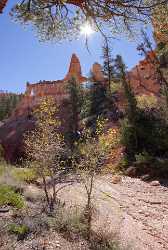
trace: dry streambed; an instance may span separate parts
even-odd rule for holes
[[[168,188],[157,184],[157,182],[153,184],[144,182],[139,179],[135,179],[128,177],[123,177],[121,181],[116,184],[112,183],[112,175],[106,175],[104,176],[98,176],[95,181],[93,199],[94,206],[93,227],[94,231],[99,231],[99,230],[108,235],[117,235],[118,239],[123,247],[126,249],[141,250],[161,250],[168,249]],[[67,241],[55,232],[48,232],[43,235],[31,237],[22,242],[16,242],[14,249],[19,250],[38,249],[35,245],[47,244],[46,250],[47,249],[78,250],[89,249],[87,245],[83,241],[73,242],[69,242]],[[67,207],[84,207],[86,203],[86,194],[82,184],[78,182],[73,181],[71,186],[67,181],[68,186],[61,190],[58,197],[65,203]],[[35,206],[35,209],[31,209],[36,211],[36,198],[42,194],[41,188],[33,185],[27,187],[24,193],[25,197],[28,199],[31,206]],[[0,249],[7,250],[9,245],[5,245],[0,247]],[[6,221],[10,218],[10,211],[7,215]],[[0,215],[0,221],[6,219]],[[65,183],[59,185],[65,185]]]
[[[94,224],[94,229],[102,228],[109,233],[118,234],[123,246],[127,246],[129,249],[146,250],[155,250],[168,249],[168,188],[160,185],[153,186],[151,183],[146,183],[138,179],[133,179],[129,177],[123,177],[121,182],[117,184],[111,183],[112,177],[107,175],[96,179],[94,190],[94,205],[96,209]],[[67,204],[81,205],[85,205],[85,193],[81,184],[74,183],[73,185],[62,190],[60,194],[60,198],[66,201]]]

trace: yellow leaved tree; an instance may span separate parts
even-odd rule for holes
[[[57,107],[55,101],[52,97],[46,97],[41,100],[40,105],[34,110],[33,114],[36,120],[36,126],[34,130],[29,132],[25,135],[25,150],[29,160],[33,163],[33,167],[36,169],[38,176],[42,178],[44,190],[48,206],[52,210],[56,201],[56,193],[57,195],[55,180],[55,176],[58,172],[60,170],[62,161],[61,161],[64,150],[64,146],[65,146],[63,137],[59,131],[60,123],[56,115],[57,113]],[[51,177],[52,192],[49,192],[46,181],[46,175]]]

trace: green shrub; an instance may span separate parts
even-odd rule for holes
[[[0,185],[0,206],[5,205],[10,205],[16,207],[18,209],[22,209],[20,208],[24,207],[24,201],[21,195],[15,192],[14,191],[10,186],[4,185]]]
[[[149,155],[153,157],[162,157],[166,158],[168,155],[168,126],[164,120],[160,116],[159,112],[156,110],[147,111],[143,110],[138,110],[136,114],[134,125],[131,125],[127,119],[122,120],[121,133],[122,138],[121,139],[123,146],[125,146],[125,151],[130,161],[136,161],[135,156],[141,154],[145,154],[142,152],[146,152]]]
[[[144,152],[135,155],[136,163],[140,164],[143,163],[148,163],[152,161],[153,160],[153,156],[152,158],[146,151],[142,151]]]
[[[128,155],[124,155],[121,159],[118,164],[118,170],[124,171],[130,164],[130,162],[127,156]]]
[[[133,161],[135,160],[134,156],[136,152],[137,148],[136,143],[136,128],[131,124],[129,122],[127,118],[125,118],[125,119],[121,121],[121,142],[122,144],[125,148],[126,153],[125,158],[127,162]]]
[[[24,239],[25,236],[29,233],[29,229],[27,225],[22,224],[20,225],[13,223],[8,226],[8,230],[11,234],[15,234],[17,235],[19,239]]]
[[[32,183],[36,181],[37,179],[37,175],[35,170],[31,168],[13,168],[11,171],[12,175],[15,179],[20,181],[24,181],[28,183]]]

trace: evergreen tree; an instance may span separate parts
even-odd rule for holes
[[[103,73],[106,78],[107,78],[108,84],[108,90],[110,95],[111,85],[111,83],[114,76],[114,70],[113,63],[114,61],[111,54],[112,53],[107,39],[106,38],[104,44],[102,48],[103,52],[103,56],[102,56],[104,61],[103,62]]]
[[[126,147],[126,152],[129,158],[129,159],[134,160],[135,153],[137,150],[138,145],[137,144],[137,125],[136,121],[137,115],[137,104],[136,99],[130,85],[126,76],[126,67],[124,63],[123,62],[122,57],[118,55],[116,58],[116,67],[119,69],[121,78],[126,101],[127,102],[126,113],[126,118],[123,124],[123,141]]]
[[[1,121],[7,118],[11,115],[12,112],[20,101],[22,97],[22,95],[15,94],[9,93],[2,93],[0,96],[0,121]]]
[[[66,120],[67,126],[67,130],[66,137],[71,148],[72,149],[73,149],[75,141],[78,139],[79,135],[79,128],[80,116],[82,104],[82,90],[79,84],[75,78],[72,78],[68,83],[67,90],[68,94],[67,111],[67,115],[68,115]]]
[[[90,80],[93,84],[91,89],[90,92],[90,102],[89,117],[88,126],[91,126],[93,130],[94,131],[96,127],[96,122],[98,117],[101,116],[105,116],[106,112],[107,113],[109,106],[108,108],[108,103],[109,99],[108,98],[107,89],[106,85],[101,82],[96,81],[94,77],[95,76],[91,76]]]
[[[136,116],[137,110],[137,102],[135,96],[129,83],[127,78],[126,77],[126,68],[125,64],[124,64],[121,56],[119,55],[117,55],[116,60],[116,66],[120,71],[121,78],[123,86],[125,96],[127,103],[127,111],[126,109],[127,116],[130,122],[133,124],[135,123]]]

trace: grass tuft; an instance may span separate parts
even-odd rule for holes
[[[24,201],[22,196],[14,191],[11,186],[5,185],[0,185],[0,206],[6,205],[10,205],[16,207],[18,209],[20,209],[24,207]]]
[[[18,236],[18,240],[23,240],[28,233],[29,233],[29,229],[27,225],[22,224],[20,225],[13,223],[11,224],[9,224],[8,227],[8,231],[12,234],[14,234]]]
[[[35,170],[30,168],[13,168],[11,171],[12,176],[17,180],[19,181],[23,181],[29,183],[34,183],[37,179],[37,175]]]

